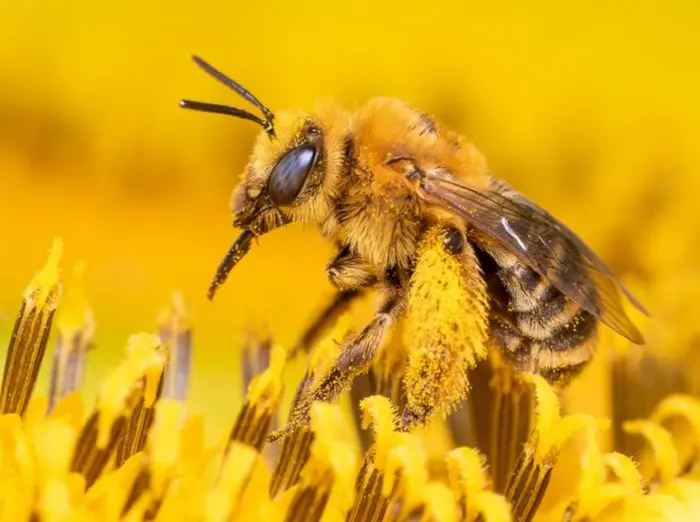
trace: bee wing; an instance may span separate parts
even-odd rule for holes
[[[643,306],[623,285],[604,262],[573,232],[548,213],[503,183],[494,180],[488,190],[476,189],[457,179],[447,172],[438,170],[424,174],[420,182],[421,196],[429,203],[439,206],[460,216],[477,229],[496,240],[520,259],[548,280],[561,292],[620,334],[637,344],[642,344],[644,340],[640,332],[625,314],[618,291],[619,289],[636,308],[649,315]]]

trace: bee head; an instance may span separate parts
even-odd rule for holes
[[[344,125],[337,125],[344,114],[331,104],[323,104],[312,114],[291,111],[275,115],[246,89],[199,58],[194,56],[194,61],[209,74],[232,89],[260,110],[262,118],[239,108],[182,99],[180,106],[184,108],[227,115],[256,122],[263,128],[256,141],[242,180],[234,191],[231,203],[234,227],[244,229],[222,263],[210,291],[210,297],[235,265],[246,253],[253,237],[294,221],[322,223],[330,214],[330,204],[344,155]]]
[[[313,201],[324,175],[325,151],[322,127],[310,117],[304,114],[295,112],[286,112],[279,115],[278,134],[275,138],[269,140],[263,132],[258,136],[242,180],[234,191],[231,202],[231,208],[234,218],[234,226],[241,228],[250,228],[263,233],[287,222],[303,220],[303,209]]]

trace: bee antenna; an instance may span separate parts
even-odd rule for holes
[[[260,124],[271,138],[275,136],[274,127],[274,113],[264,105],[253,95],[246,89],[236,81],[222,73],[199,57],[195,55],[192,58],[197,65],[210,75],[237,93],[260,110],[264,114],[264,119],[258,118],[246,111],[236,108],[198,102],[193,102],[186,100],[180,102],[181,107],[204,111],[230,115],[250,120]]]
[[[187,109],[220,114],[230,115],[235,117],[249,120],[259,124],[267,131],[267,124],[268,122],[249,112],[244,110],[229,106],[189,100],[184,99],[179,102],[180,107]]]

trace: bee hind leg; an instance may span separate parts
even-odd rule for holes
[[[441,224],[430,229],[422,240],[420,251],[413,274],[407,301],[407,362],[403,382],[406,393],[406,404],[402,413],[401,428],[407,431],[424,424],[437,415],[451,413],[466,397],[469,388],[468,373],[487,355],[488,305],[488,292],[476,254],[461,229]]]

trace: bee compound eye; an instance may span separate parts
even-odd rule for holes
[[[444,232],[443,238],[443,245],[447,251],[449,253],[453,255],[459,254],[463,251],[465,239],[462,233],[457,228],[451,227]]]
[[[300,146],[288,152],[277,164],[274,168],[268,183],[268,193],[273,203],[278,206],[283,206],[291,204],[299,194],[310,171],[315,162],[316,154],[316,149],[312,146]]]

